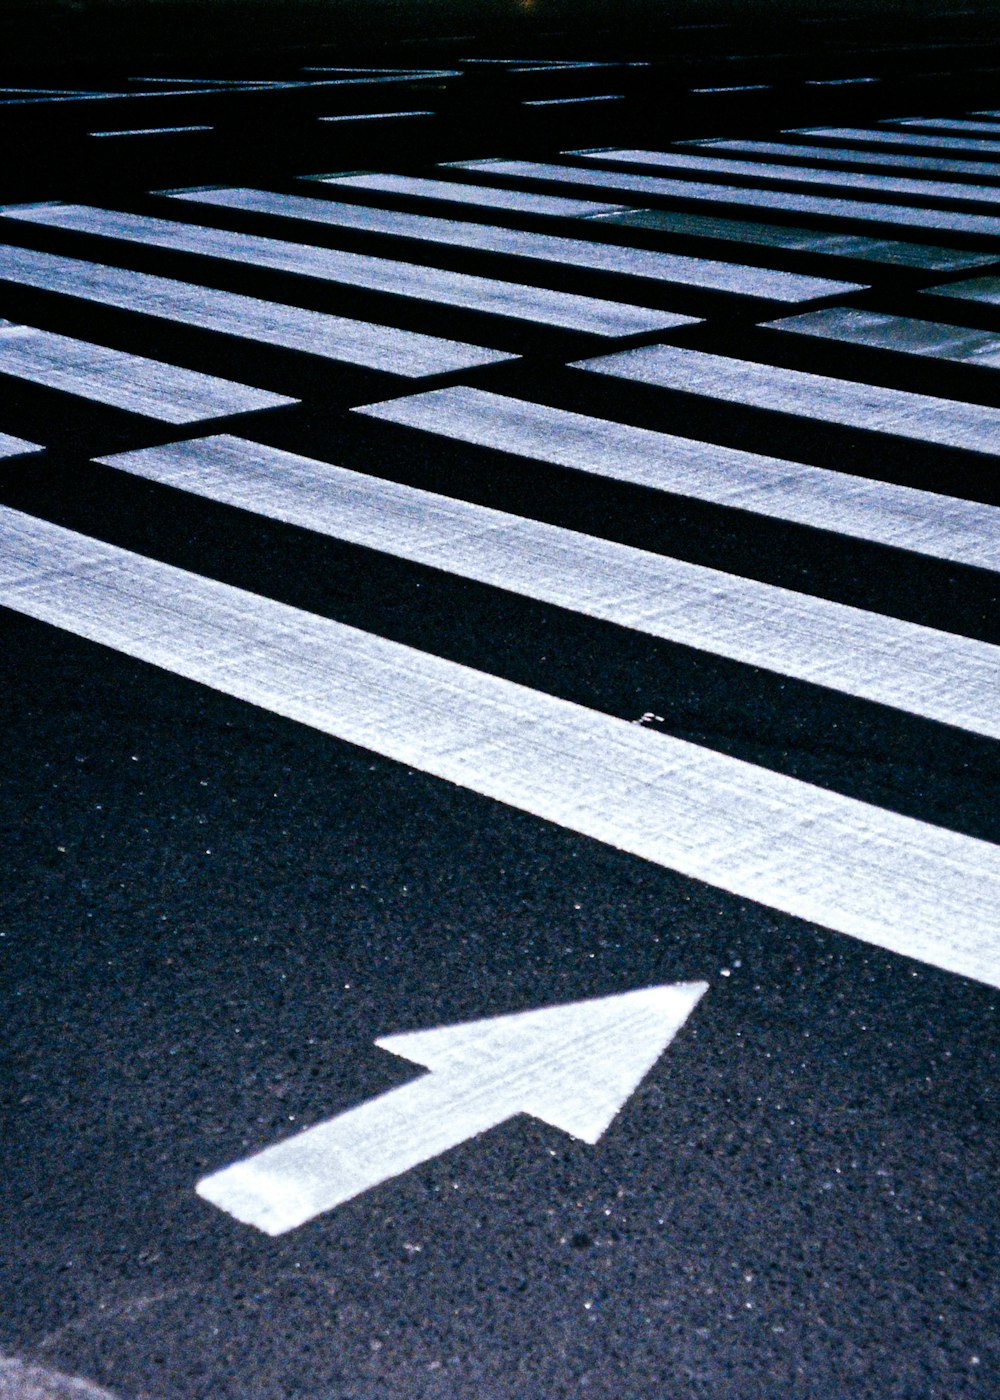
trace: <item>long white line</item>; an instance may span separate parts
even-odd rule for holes
[[[758,140],[714,139],[678,143],[707,150],[759,156],[785,157],[810,162],[920,170],[947,175],[967,175],[1000,180],[1000,165],[985,161],[955,159],[946,157],[879,151],[863,151],[855,148],[787,143]]]
[[[460,182],[394,174],[366,172],[353,174],[304,177],[331,186],[495,209],[561,217],[582,217],[594,214],[613,212],[621,207],[609,202],[583,200],[464,184]]]
[[[991,306],[1000,306],[1000,276],[984,276],[924,289],[926,294],[972,301]]]
[[[14,436],[0,432],[0,458],[4,458],[43,451],[44,447]]]
[[[723,204],[904,227],[922,228],[995,237],[1000,236],[1000,217],[949,210],[928,209],[774,189],[758,190],[720,183],[546,163],[501,159],[455,163],[460,168],[491,179],[519,179],[551,182],[594,190],[607,190],[658,198],[674,198],[699,203]]]
[[[991,571],[1000,571],[1000,510],[982,504],[630,426],[462,386],[456,386],[356,408],[355,412],[456,440],[775,519],[792,522]]]
[[[240,188],[185,191],[171,196],[207,205],[297,219],[332,226],[553,263],[557,265],[703,289],[796,303],[863,289],[858,284],[700,258],[416,214]]]
[[[1000,368],[1000,335],[978,330],[852,308],[834,307],[764,323],[769,328],[783,332],[813,336],[848,344],[875,347],[898,353],[917,355],[994,369]]]
[[[296,274],[382,293],[603,336],[615,337],[691,324],[692,318],[662,311],[393,260],[172,221],[77,205],[48,204],[3,207],[0,216],[34,223]]]
[[[977,152],[1000,158],[1000,137],[996,140],[916,134],[906,132],[850,127],[814,127],[810,128],[789,129],[786,134],[796,134],[847,141],[861,145],[887,146],[891,148],[922,148],[935,150]]]
[[[22,613],[669,868],[787,913],[964,976],[1000,986],[1000,848],[850,798],[163,564],[0,507],[0,603]]]
[[[918,128],[939,131],[982,134],[1000,140],[1000,126],[997,122],[956,119],[934,118],[905,118],[886,123],[891,127]]]
[[[618,378],[765,409],[907,439],[1000,456],[1000,409],[920,394],[665,345],[658,345],[579,361],[573,366]]]
[[[120,470],[206,498],[658,637],[1000,739],[1000,647],[947,633],[381,479],[229,436],[217,436],[113,455],[99,460]]]
[[[231,335],[410,378],[444,373],[515,358],[505,353],[386,326],[335,316],[143,273],[9,245],[0,245],[0,281],[12,282]]]
[[[292,404],[299,400],[158,361],[30,327],[1,322],[0,327],[0,373],[165,422],[181,424]]]
[[[817,169],[799,165],[735,159],[711,155],[703,156],[661,151],[630,149],[603,149],[599,151],[573,151],[568,154],[599,163],[621,163],[674,171],[689,171],[710,177],[727,175],[749,178],[763,185],[771,184],[814,185],[827,189],[857,191],[880,199],[887,195],[909,195],[921,200],[927,198],[954,200],[994,208],[1000,203],[1000,188],[934,180],[926,177],[908,178],[828,168]]]
[[[690,212],[647,209],[597,216],[600,222],[696,237],[718,239],[748,245],[784,248],[883,264],[913,267],[935,271],[947,271],[997,262],[995,255],[915,243],[775,224],[765,224]]]

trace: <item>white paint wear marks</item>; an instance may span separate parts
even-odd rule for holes
[[[506,353],[390,327],[309,310],[139,272],[9,245],[0,245],[0,281],[29,286],[155,317],[410,378],[444,373],[514,358]]]
[[[213,500],[661,638],[1000,739],[1000,647],[921,626],[388,481],[234,437],[219,436],[118,454],[99,460],[118,469]]]
[[[685,146],[695,146],[701,149],[757,156],[776,156],[811,162],[919,170],[942,174],[963,175],[1000,180],[1000,166],[986,161],[966,161],[946,157],[879,151],[866,151],[850,148],[750,140],[728,140],[713,139],[679,143]]]
[[[931,209],[792,191],[775,188],[761,189],[690,179],[679,179],[630,172],[500,159],[455,163],[456,167],[493,179],[517,179],[545,181],[604,191],[771,210],[881,224],[996,237],[1000,234],[1000,217],[947,209]]]
[[[992,369],[1000,368],[1000,334],[846,307],[834,307],[764,323],[767,328],[783,332],[813,336],[846,344],[867,346],[904,354],[912,354]]]
[[[932,270],[948,271],[997,262],[995,255],[907,242],[775,224],[764,224],[698,213],[649,209],[595,216],[599,221],[626,227],[646,228],[681,235],[787,249],[889,265],[910,266]]]
[[[733,159],[712,155],[704,156],[635,149],[605,149],[598,152],[576,151],[568,153],[585,159],[694,172],[709,175],[733,175],[764,184],[772,183],[818,185],[831,189],[856,190],[879,197],[884,194],[915,196],[918,200],[926,198],[959,201],[993,207],[1000,203],[1000,188],[938,181],[928,178],[913,179],[833,169],[814,169],[806,166]]]
[[[165,422],[183,424],[292,404],[298,400],[158,361],[30,327],[0,321],[0,373]]]
[[[328,185],[371,192],[468,205],[478,207],[561,217],[580,217],[613,211],[621,206],[605,202],[581,200],[538,194],[504,190],[422,177],[364,172],[355,174],[307,177]]]
[[[628,277],[782,301],[801,301],[862,290],[861,285],[687,256],[455,220],[246,189],[211,189],[187,192],[172,196],[210,205],[286,217],[365,232],[400,237]]]
[[[377,257],[84,206],[49,204],[5,207],[0,216],[70,230],[306,276],[376,292],[598,335],[616,337],[692,324],[692,318],[672,313]]]
[[[356,412],[448,438],[719,505],[990,570],[1000,571],[1000,511],[987,505],[599,419],[469,387],[457,386],[359,407]]]
[[[631,381],[860,429],[1000,457],[1000,409],[977,404],[931,396],[664,345],[656,345],[576,362],[574,367]]]
[[[0,506],[0,604],[406,765],[732,893],[937,967],[1000,987],[1000,848],[819,787],[112,546]]]
[[[1000,276],[985,276],[944,285],[926,288],[924,294],[967,300],[990,306],[1000,306]]]
[[[700,982],[672,985],[428,1030],[387,1036],[375,1043],[431,1072],[199,1181],[197,1194],[238,1219],[275,1237],[524,1112],[594,1145],[686,1021],[709,985]]]
[[[15,436],[0,432],[0,458],[4,458],[43,451],[43,447]]]

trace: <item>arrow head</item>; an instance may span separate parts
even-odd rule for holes
[[[596,1142],[687,1019],[709,985],[704,982],[660,986],[612,996],[423,1031],[385,1036],[374,1042],[382,1048],[435,1072],[466,1079],[481,1091],[509,1102],[510,1113],[526,1112],[587,1142]]]

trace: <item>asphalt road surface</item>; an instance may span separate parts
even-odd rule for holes
[[[222,69],[107,71],[79,90],[25,79],[0,94],[8,164],[0,217],[0,556],[2,752],[0,1396],[138,1400],[986,1400],[999,1394],[996,991],[1000,985],[1000,612],[1000,114],[992,109],[1000,42],[943,23],[904,43],[788,41],[789,55],[739,49],[692,31],[651,56],[554,34],[524,55],[464,39],[354,64],[323,49]]]

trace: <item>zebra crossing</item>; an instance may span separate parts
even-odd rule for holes
[[[502,365],[530,384],[532,365],[503,350],[213,286],[218,262],[273,270],[384,295],[626,340],[625,347],[563,363],[562,375],[584,374],[984,458],[1000,454],[1000,408],[969,398],[942,397],[685,344],[676,333],[712,335],[714,302],[695,317],[646,307],[636,283],[785,302],[826,301],[825,308],[761,323],[761,328],[979,365],[995,364],[1000,339],[981,330],[866,309],[872,285],[803,272],[794,255],[816,251],[864,258],[864,236],[729,220],[724,229],[669,208],[670,197],[699,198],[696,177],[738,175],[744,184],[711,186],[712,200],[979,236],[1000,231],[994,220],[935,209],[935,197],[992,203],[989,188],[936,182],[930,156],[911,180],[809,168],[810,145],[742,143],[748,155],[796,154],[796,166],[723,158],[717,141],[703,155],[619,149],[576,153],[577,166],[494,160],[451,163],[447,178],[380,173],[315,177],[311,197],[235,187],[171,191],[192,213],[181,220],[81,204],[6,205],[1,214],[27,241],[0,247],[0,279],[7,285],[406,377],[458,376],[454,384],[347,404],[357,421],[569,468],[568,495],[596,477],[922,557],[995,574],[1000,564],[1000,515],[995,504],[854,472],[819,443],[808,462],[578,411],[490,384]],[[502,680],[195,575],[4,507],[4,605],[724,889],[943,968],[998,985],[1000,957],[989,929],[1000,901],[996,847]],[[947,631],[464,500],[256,440],[244,433],[172,440],[93,458],[115,471],[572,612],[995,739],[1000,737],[1000,651],[953,620]],[[0,374],[172,424],[292,407],[300,400],[35,327],[8,324],[0,333]],[[222,227],[211,221],[216,211],[387,237],[617,278],[614,300],[518,282],[407,260]],[[923,280],[989,262],[997,252],[872,241],[871,263],[912,267]],[[197,283],[115,263],[118,248],[198,256]],[[519,179],[662,201],[657,211],[517,189]],[[501,219],[523,215],[614,231],[614,241],[519,229]],[[713,239],[706,254],[664,251],[631,240],[634,228]],[[853,190],[855,199],[788,204],[771,179]],[[478,221],[379,207],[383,196],[466,206]],[[68,235],[100,261],[30,245],[36,229]],[[594,161],[684,170],[683,182],[594,168]],[[990,278],[915,289],[958,299]],[[766,247],[787,258],[777,267],[739,260],[740,251]],[[42,450],[7,434],[4,454]]]
[[[14,890],[0,915],[10,1073],[2,1179],[14,1222],[0,1270],[5,1350],[123,1400],[319,1396],[771,1396],[811,1382],[830,1395],[972,1394],[990,1364],[978,1300],[988,1273],[989,1013],[1000,985],[1000,859],[994,794],[1000,755],[1000,380],[1000,141],[985,138],[986,80],[962,104],[890,98],[889,68],[812,63],[791,95],[779,56],[699,67],[668,122],[655,66],[464,57],[460,40],[405,70],[288,63],[237,75],[135,78],[62,103],[67,159],[52,178],[5,180],[0,208],[0,600],[9,728],[2,796]],[[684,1000],[667,1054],[656,1006]],[[651,1045],[630,1049],[621,1006]],[[599,1031],[587,1041],[575,1020],[586,1005]]]

